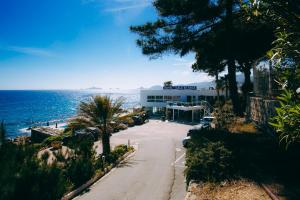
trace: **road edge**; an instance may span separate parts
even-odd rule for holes
[[[91,186],[105,176],[109,174],[109,172],[110,172],[128,159],[132,157],[135,154],[136,150],[135,150],[128,152],[119,158],[116,163],[113,164],[105,168],[104,172],[99,173],[97,174],[84,184],[72,191],[68,193],[61,198],[61,200],[70,200],[81,194],[82,192]]]

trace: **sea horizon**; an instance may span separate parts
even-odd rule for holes
[[[48,123],[51,125],[65,123],[70,118],[76,115],[79,103],[86,100],[90,97],[96,95],[108,95],[114,98],[122,96],[126,99],[124,106],[125,109],[133,108],[139,104],[139,93],[130,93],[96,90],[81,89],[75,90],[60,89],[56,90],[51,90],[47,89],[43,90],[36,90],[0,90],[0,120],[4,120],[7,131],[7,136],[10,138],[14,138],[23,135],[29,135],[31,131],[26,131],[26,129],[35,126],[43,126]]]

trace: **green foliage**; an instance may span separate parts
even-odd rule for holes
[[[103,153],[107,155],[110,153],[110,132],[108,131],[109,123],[117,119],[118,119],[119,115],[123,112],[122,107],[125,99],[121,97],[113,101],[109,96],[95,96],[90,100],[86,102],[81,102],[79,106],[78,116],[74,119],[70,121],[69,125],[72,128],[68,127],[72,130],[73,125],[73,130],[84,127],[98,127],[102,132],[101,137],[102,135]]]
[[[123,156],[123,155],[133,149],[127,147],[127,145],[119,145],[115,147],[110,156],[111,156],[111,160],[112,158],[111,162],[114,162]]]
[[[172,87],[173,84],[172,81],[167,81],[163,83],[163,86],[166,87]]]
[[[35,153],[35,149],[31,146],[19,146],[9,143],[5,145],[5,148],[1,148],[0,153],[0,194],[1,192],[0,198],[1,200],[12,199],[28,199],[37,200],[42,199],[49,200],[58,199],[65,193],[67,184],[63,173],[61,169],[55,165],[48,166],[41,162],[37,159]]]
[[[131,151],[133,151],[133,148],[131,147],[127,147],[127,145],[117,145],[109,155],[105,157],[105,164],[103,163],[102,156],[101,156],[97,159],[97,163],[96,164],[98,169],[102,169],[106,166],[110,164],[113,164],[120,158],[128,152]]]
[[[278,98],[280,101],[280,105],[276,110],[276,116],[271,119],[270,125],[274,127],[277,133],[279,134],[280,142],[284,144],[287,149],[290,145],[295,143],[300,142],[300,97],[296,95],[291,91],[287,90],[284,90],[282,94]]]
[[[76,187],[77,187],[85,183],[86,182],[94,175],[95,171],[95,169],[92,160],[85,158],[79,157],[81,158],[74,158],[70,160],[67,169],[67,176],[74,185]]]
[[[185,171],[186,175],[187,182],[193,179],[204,181],[209,181],[213,182],[222,180],[226,178],[231,174],[232,168],[231,166],[232,162],[232,152],[226,148],[223,142],[205,142],[196,148],[192,148],[188,149],[186,159],[186,165],[187,167]]]
[[[93,140],[90,138],[82,138],[79,140],[78,138],[77,143],[73,143],[73,149],[75,150],[75,154],[68,160],[66,170],[67,176],[69,180],[73,183],[75,187],[77,187],[83,184],[87,181],[94,175],[95,171],[95,152],[93,149]]]
[[[138,26],[134,26],[129,29],[140,36],[136,43],[142,50],[143,54],[150,56],[150,58],[158,58],[164,54],[173,53],[183,56],[193,51],[196,55],[196,61],[192,67],[194,71],[203,71],[215,76],[218,73],[224,71],[226,64],[228,67],[229,89],[234,108],[235,114],[241,114],[236,82],[236,71],[237,69],[245,73],[248,81],[250,77],[250,70],[249,66],[257,59],[265,55],[270,48],[274,38],[274,26],[262,16],[253,13],[251,1],[234,1],[230,0],[226,1],[218,1],[184,0],[186,1],[155,0],[153,4],[158,12],[159,18],[154,22]]]
[[[220,181],[225,178],[229,180],[243,178],[250,179],[255,181],[268,180],[272,180],[275,176],[278,181],[287,181],[293,184],[297,184],[300,177],[299,169],[300,165],[299,157],[300,149],[300,145],[299,143],[292,146],[287,150],[282,149],[278,144],[277,138],[269,135],[257,133],[232,133],[227,131],[213,130],[199,130],[198,133],[192,135],[191,145],[188,145],[186,163],[188,169],[199,169],[201,170],[190,171],[186,171],[188,180],[209,181]],[[221,162],[223,166],[218,166],[216,161],[220,154],[224,156]],[[206,175],[202,168],[211,170],[209,172],[211,177],[206,177]],[[217,166],[220,171],[214,171],[206,166],[214,166],[214,170]],[[204,157],[207,159],[202,159]],[[207,164],[208,161],[210,165]]]
[[[62,136],[64,135],[54,135],[56,136],[51,136],[45,139],[42,143],[42,144],[47,146],[51,145],[52,142],[57,141],[62,141],[64,137]]]
[[[219,105],[219,107],[215,108],[213,115],[215,118],[213,121],[213,125],[214,123],[216,127],[214,128],[228,130],[230,126],[233,123],[235,116],[233,111],[233,107],[231,101],[227,101],[224,105]]]

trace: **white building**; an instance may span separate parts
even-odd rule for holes
[[[179,118],[179,114],[189,111],[193,122],[194,117],[194,113],[202,110],[202,114],[211,110],[210,104],[212,104],[216,101],[217,93],[213,88],[207,89],[199,89],[195,86],[171,86],[169,87],[165,87],[162,89],[155,90],[145,89],[140,91],[140,102],[142,107],[149,111],[153,113],[160,112],[161,114],[164,113],[167,117],[172,119]],[[220,92],[221,98],[224,98],[224,93]]]

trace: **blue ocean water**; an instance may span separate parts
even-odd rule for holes
[[[99,92],[88,90],[53,90],[49,91],[45,90],[0,90],[0,121],[4,119],[8,137],[16,137],[25,133],[20,130],[33,126],[37,126],[44,125],[48,122],[52,124],[64,122],[69,118],[76,114],[79,103],[86,100],[90,97],[97,94],[105,94]],[[126,101],[124,108],[131,108],[139,104],[139,94],[135,93],[104,93],[114,98],[121,96],[125,97]]]

